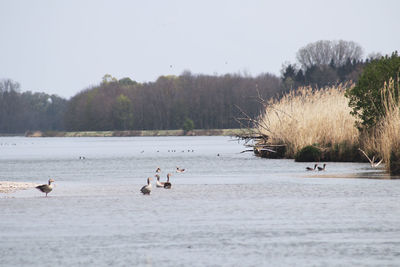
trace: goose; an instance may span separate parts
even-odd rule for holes
[[[169,179],[171,175],[169,172],[167,175],[167,182],[164,183],[164,188],[166,189],[170,189],[172,185],[171,184],[169,181]]]
[[[157,179],[156,183],[156,187],[164,187],[165,182],[164,184],[164,182],[160,182],[160,177],[157,173],[155,176]]]
[[[315,168],[307,167],[306,168],[307,171],[312,171],[316,169],[318,165],[319,164],[315,164],[314,167]]]
[[[151,183],[150,182],[151,178],[149,178],[151,177],[147,178],[147,185],[143,186],[140,191],[141,191],[142,194],[147,195],[145,194],[150,195],[152,187]]]
[[[323,164],[323,167],[318,167],[318,171],[325,171],[326,164]]]
[[[185,171],[185,169],[181,169],[178,167],[176,167],[176,171],[177,173],[181,173]]]
[[[44,184],[42,185],[36,186],[37,189],[44,193],[46,193],[46,198],[47,196],[47,194],[52,191],[53,187],[51,184],[52,183],[55,181],[53,179],[49,179],[48,182],[48,184]]]
[[[160,173],[161,171],[160,167],[159,166],[156,170],[156,173]]]

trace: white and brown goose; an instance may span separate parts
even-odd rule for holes
[[[178,173],[182,173],[186,170],[185,169],[181,169],[178,167],[176,167],[176,172]]]
[[[47,194],[52,191],[53,187],[51,184],[52,183],[55,181],[53,179],[49,179],[48,182],[48,184],[44,184],[42,185],[36,186],[37,189],[46,194],[46,198],[47,196]]]
[[[147,185],[143,186],[140,191],[141,191],[142,194],[146,195],[150,195],[152,188],[152,186],[150,182],[151,180],[150,176],[148,179],[147,177]]]
[[[315,164],[314,167],[315,168],[310,167],[306,167],[307,172],[308,171],[312,171],[316,170],[316,169],[318,165],[319,164]]]
[[[155,176],[157,180],[156,183],[156,187],[164,187],[165,182],[164,184],[164,182],[160,182],[160,177],[157,173]]]
[[[167,176],[167,180],[164,184],[164,188],[166,189],[170,189],[172,186],[170,182],[169,181],[171,174],[172,173],[168,173]]]

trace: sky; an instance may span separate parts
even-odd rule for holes
[[[178,75],[187,70],[195,74],[222,75],[228,73],[238,73],[255,76],[265,72],[279,75],[284,62],[296,63],[296,52],[307,44],[321,40],[343,40],[357,42],[364,50],[364,56],[374,53],[389,54],[396,50],[400,51],[400,0],[333,0],[329,1],[295,0],[241,0],[145,0],[12,0],[0,0],[0,79],[11,79],[19,83],[22,91],[44,92],[69,98],[86,88],[99,84],[106,73],[118,78],[128,77],[139,82],[152,82],[162,75]]]

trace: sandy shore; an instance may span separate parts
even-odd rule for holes
[[[40,184],[25,182],[16,182],[4,181],[0,181],[0,193],[10,193],[14,192],[18,190],[24,190],[35,187]]]

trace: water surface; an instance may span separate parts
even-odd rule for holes
[[[368,164],[342,163],[328,163],[326,172],[306,172],[305,167],[313,164],[297,163],[291,160],[273,160],[254,157],[252,153],[239,153],[245,149],[238,141],[225,137],[144,137],[92,138],[42,138],[0,137],[0,180],[43,183],[52,178],[56,180],[56,188],[45,198],[41,192],[31,189],[9,194],[0,194],[0,266],[87,266],[126,265],[137,266],[347,266],[398,266],[400,261],[400,180],[390,180],[381,170],[372,170]],[[157,166],[162,169],[162,180],[171,172],[172,190],[154,188],[150,196],[142,196],[139,191],[146,182],[146,178],[154,176]],[[176,166],[187,169],[185,173],[174,173]]]

